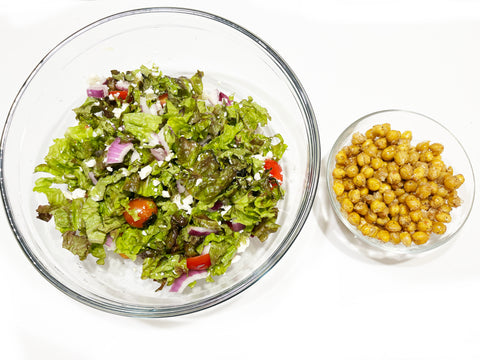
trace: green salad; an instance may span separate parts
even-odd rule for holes
[[[174,77],[163,75],[157,68],[142,66],[137,70],[123,72],[112,70],[110,76],[89,84],[86,101],[74,110],[77,122],[66,130],[64,137],[53,140],[43,163],[35,167],[35,173],[48,173],[37,179],[33,190],[46,195],[47,203],[37,207],[37,218],[48,221],[53,217],[56,228],[63,236],[63,247],[83,260],[92,255],[100,266],[108,260],[107,253],[142,263],[142,278],[157,281],[160,289],[201,271],[208,281],[214,281],[214,277],[225,273],[238,251],[250,241],[264,241],[279,228],[277,203],[284,195],[282,170],[279,163],[287,147],[281,135],[267,136],[260,131],[270,119],[268,111],[250,98],[239,100],[216,89],[204,91],[201,70],[190,77]]]

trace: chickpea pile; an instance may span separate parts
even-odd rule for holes
[[[420,245],[428,241],[432,233],[443,234],[446,230],[446,224],[451,221],[450,210],[461,205],[462,201],[456,191],[465,181],[464,176],[460,174],[454,175],[452,167],[444,165],[441,155],[445,147],[439,143],[422,142],[411,146],[412,132],[392,130],[389,123],[379,125],[375,125],[363,134],[357,133],[353,134],[350,145],[346,146],[335,155],[336,165],[332,173],[334,179],[333,190],[349,222],[356,227],[366,236],[373,237],[385,242],[409,246],[413,243]]]

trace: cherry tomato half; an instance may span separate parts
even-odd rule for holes
[[[270,171],[270,175],[276,179],[280,182],[284,181],[283,180],[282,169],[281,167],[275,160],[271,159],[266,159],[264,165],[264,169],[268,171],[269,170]]]
[[[129,202],[128,211],[123,212],[123,215],[128,224],[134,227],[141,228],[145,227],[155,221],[157,212],[157,207],[154,201],[150,199],[146,198],[135,198]]]
[[[128,91],[126,90],[123,90],[119,91],[111,91],[108,93],[115,97],[118,97],[120,99],[125,100],[128,95]]]
[[[200,256],[191,257],[186,259],[187,263],[187,268],[191,270],[205,270],[209,268],[211,264],[211,260],[210,255],[208,252],[207,254],[199,255]]]

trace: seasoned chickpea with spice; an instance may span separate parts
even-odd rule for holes
[[[452,167],[445,164],[441,158],[445,147],[438,142],[422,141],[414,145],[410,144],[414,135],[411,130],[400,131],[392,128],[389,123],[374,125],[363,134],[359,132],[352,135],[351,144],[346,146],[335,155],[336,166],[331,174],[333,178],[333,190],[348,221],[359,229],[362,234],[382,241],[405,246],[420,245],[427,243],[433,234],[441,235],[447,231],[447,225],[452,219],[451,211],[463,203],[457,192],[465,181],[463,174],[455,174]]]

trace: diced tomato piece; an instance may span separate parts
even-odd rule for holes
[[[123,258],[125,259],[129,259],[130,258],[126,255],[122,253],[118,254]]]
[[[110,91],[109,94],[115,97],[120,99],[125,100],[128,95],[128,91],[126,90],[122,90],[120,91]]]
[[[123,213],[124,218],[130,225],[134,227],[141,228],[145,227],[152,223],[156,218],[157,211],[157,207],[154,201],[150,199],[146,198],[135,198],[129,202],[129,206],[128,210]],[[132,216],[133,213],[136,216]]]
[[[284,181],[283,180],[282,169],[281,167],[275,160],[271,159],[266,159],[264,165],[264,169],[271,172],[269,174],[280,182]]]
[[[168,98],[168,93],[165,93],[161,95],[160,94],[159,99],[160,103],[162,107],[165,106],[166,102]]]
[[[208,252],[207,254],[199,255],[200,256],[191,257],[186,259],[187,263],[187,268],[191,270],[205,270],[209,268],[211,264],[211,260],[210,255]]]

